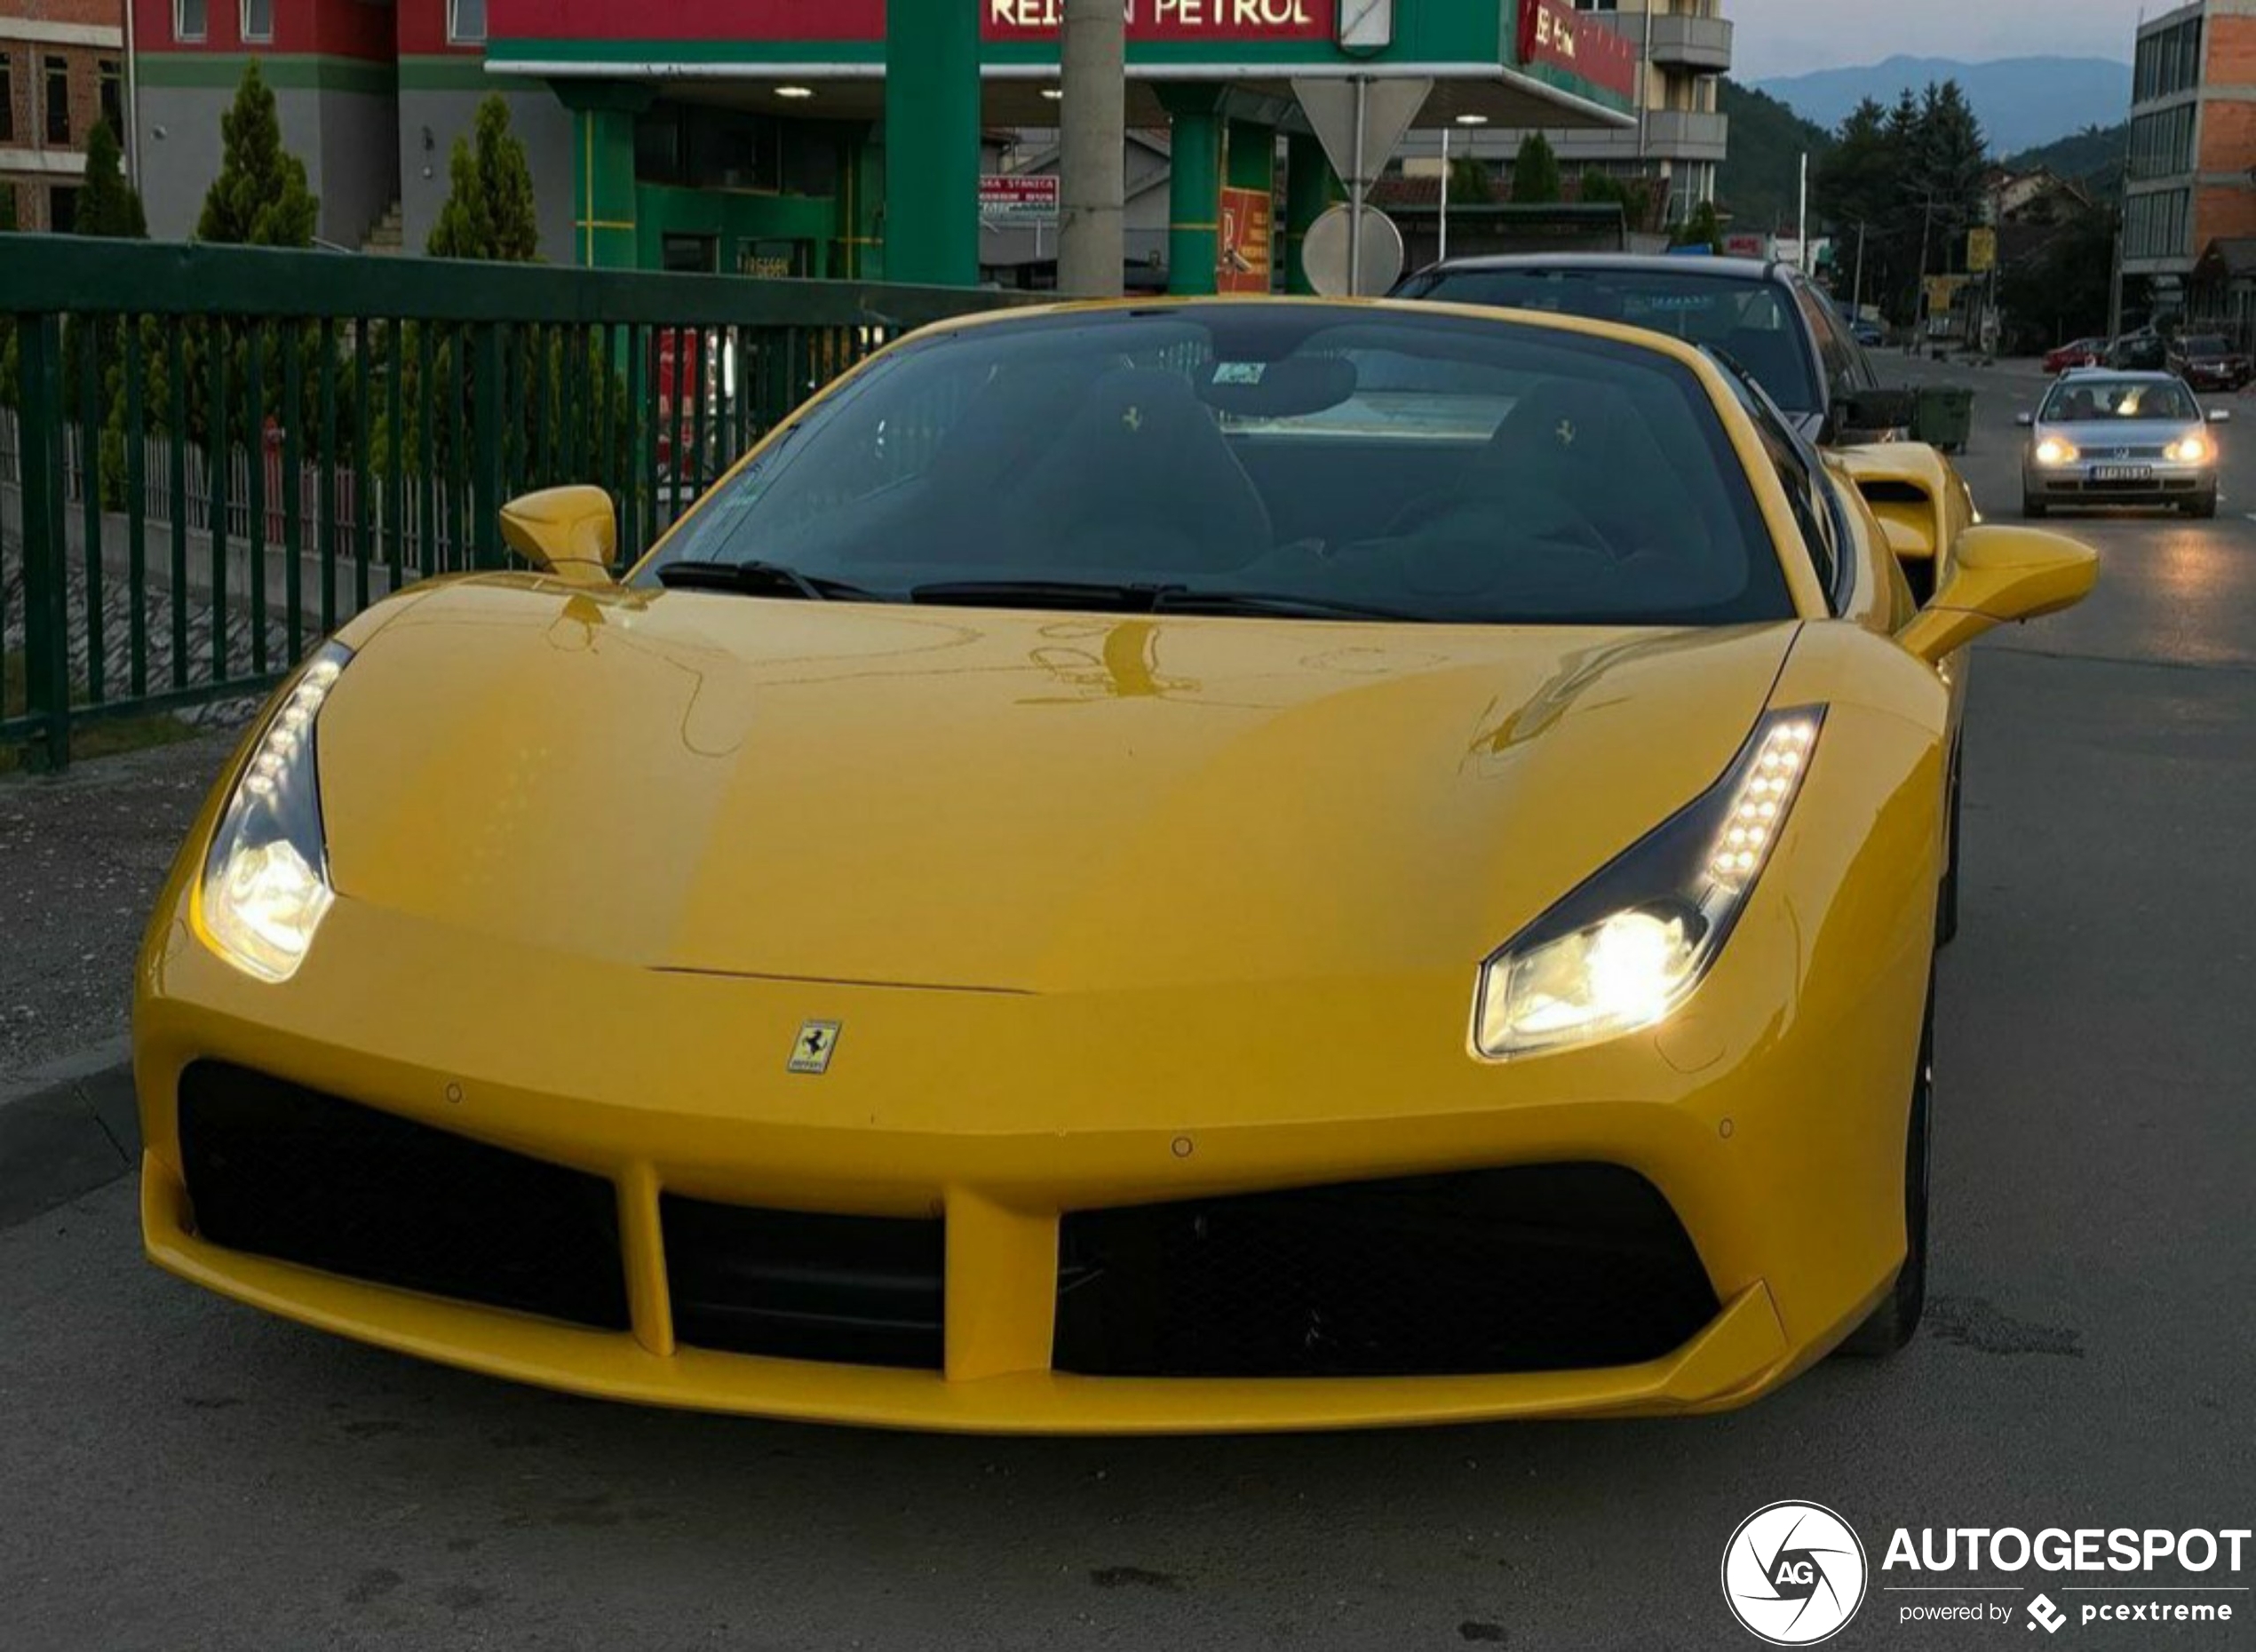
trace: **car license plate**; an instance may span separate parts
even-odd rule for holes
[[[2150,481],[2153,478],[2152,467],[2144,465],[2102,465],[2094,467],[2093,476],[2093,481],[2103,484]]]

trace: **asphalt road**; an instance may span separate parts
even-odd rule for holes
[[[1716,1579],[1725,1541],[1744,1515],[1782,1497],[1827,1503],[1876,1545],[1896,1526],[2256,1525],[2256,1245],[2254,859],[2244,824],[2256,812],[2256,474],[2253,424],[2217,523],[2078,523],[2105,556],[2103,591],[2083,613],[1986,644],[1976,671],[1967,794],[1965,931],[1942,971],[1935,1303],[1919,1342],[1893,1363],[1828,1365],[1750,1411],[1711,1420],[1237,1441],[1004,1442],[889,1435],[612,1409],[451,1373],[297,1330],[162,1278],[139,1261],[128,1183],[0,1234],[0,1648],[391,1647],[1345,1648],[1696,1648],[1756,1646],[1726,1617]],[[2037,381],[2003,371],[1974,375],[1985,394],[1968,470],[1987,508],[2016,505],[2011,414]],[[2034,1645],[2023,1625],[1900,1627],[1895,1595],[1875,1594],[1834,1646]],[[2244,1594],[2238,1625],[2208,1631],[2070,1627],[2076,1647],[2249,1645],[2256,1608]]]

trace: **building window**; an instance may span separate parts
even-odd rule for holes
[[[173,36],[177,42],[201,43],[207,37],[207,0],[173,0]]]
[[[98,60],[98,91],[100,119],[107,123],[115,135],[123,136],[121,65],[118,60],[103,59]]]
[[[0,143],[13,142],[15,136],[14,109],[12,57],[4,52],[0,52]]]
[[[75,233],[80,189],[75,187],[51,186],[48,192],[49,218],[47,227],[52,233],[64,234]]]
[[[44,60],[45,113],[44,131],[47,143],[68,146],[71,140],[68,65],[66,59],[48,56]]]
[[[273,0],[242,0],[241,15],[241,38],[247,43],[271,43],[273,36]]]
[[[483,43],[488,37],[487,0],[449,0],[449,38],[453,43],[469,44]]]

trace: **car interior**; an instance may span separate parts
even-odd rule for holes
[[[1304,313],[1280,333],[1272,312],[1260,336],[1231,338],[1180,315],[931,344],[866,377],[700,508],[661,552],[661,560],[782,561],[805,573],[898,598],[960,582],[1175,584],[1361,606],[1390,616],[1438,620],[1707,623],[1791,616],[1783,575],[1736,453],[1698,383],[1683,367],[1629,345],[1458,322],[1312,324]]]

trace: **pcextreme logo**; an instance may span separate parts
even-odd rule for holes
[[[1767,1643],[1790,1647],[1813,1646],[1837,1634],[1855,1616],[1867,1592],[1868,1564],[1862,1541],[1846,1521],[1830,1509],[1813,1503],[1782,1501],[1764,1506],[1741,1522],[1727,1545],[1721,1569],[1725,1600],[1744,1627]]]

